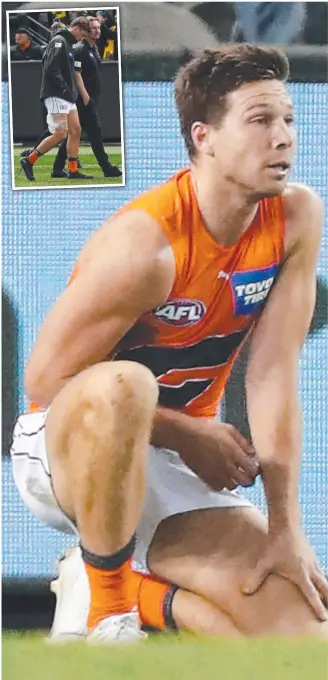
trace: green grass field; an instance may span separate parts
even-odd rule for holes
[[[91,647],[83,643],[52,647],[46,644],[40,635],[30,634],[3,634],[2,680],[275,680],[328,680],[328,648],[326,643],[308,639],[294,640],[267,639],[230,641],[194,638],[186,636],[155,636],[134,646],[126,645],[115,647]]]
[[[83,166],[81,170],[84,174],[89,174],[94,176],[94,180],[84,180],[74,181],[66,179],[52,179],[51,175],[54,158],[57,152],[57,148],[49,152],[40,158],[34,166],[35,182],[29,182],[26,178],[19,164],[20,154],[23,148],[19,147],[14,148],[14,159],[15,177],[14,184],[15,188],[61,187],[66,186],[72,187],[76,186],[105,185],[122,184],[122,178],[105,178],[89,146],[80,148],[79,158]],[[111,163],[122,168],[122,155],[120,146],[106,146],[105,148],[109,156]]]

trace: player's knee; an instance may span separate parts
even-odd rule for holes
[[[131,361],[118,361],[113,364],[115,369],[116,379],[124,381],[138,396],[143,395],[144,392],[154,396],[157,401],[158,395],[158,385],[154,375],[147,367],[139,363]]]
[[[132,415],[137,413],[142,422],[143,414],[146,418],[155,409],[158,398],[158,387],[155,377],[148,368],[135,362],[122,361],[97,364],[86,371],[86,379],[83,392],[87,397],[88,409],[91,402],[98,415],[116,411],[118,418],[127,413]]]
[[[78,122],[75,122],[71,124],[69,128],[69,135],[75,139],[79,139],[81,135],[81,127]]]
[[[111,390],[113,380],[118,400],[119,401],[127,401],[131,404],[141,405],[145,411],[155,408],[158,398],[158,384],[152,372],[146,367],[136,362],[126,361],[119,361],[113,363],[111,367],[114,369],[108,377],[109,381],[109,390]]]
[[[150,371],[142,366],[128,362],[110,362],[106,364],[99,364],[87,370],[82,388],[78,391],[79,396],[75,411],[79,431],[85,441],[92,442],[90,453],[92,457],[110,456],[112,451],[117,451],[116,441],[129,441],[129,445],[119,447],[120,459],[123,457],[131,463],[136,453],[135,442],[149,438],[157,402],[158,390],[156,382]],[[95,446],[99,442],[107,442],[107,446]],[[140,451],[144,452],[144,446]]]

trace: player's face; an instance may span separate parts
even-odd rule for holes
[[[97,20],[90,22],[90,38],[93,40],[97,40],[100,38],[101,30],[100,24]]]
[[[210,130],[214,156],[218,172],[232,182],[245,188],[250,194],[259,198],[281,194],[287,182],[295,149],[296,137],[293,125],[293,116],[292,105],[284,85],[276,80],[246,84],[228,95],[227,112],[219,126]]]
[[[15,43],[18,45],[22,45],[26,44],[29,40],[28,35],[24,33],[17,33],[15,37]]]

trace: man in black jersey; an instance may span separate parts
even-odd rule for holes
[[[87,133],[94,154],[103,172],[105,177],[122,177],[122,171],[117,167],[111,164],[103,144],[101,128],[96,106],[100,93],[101,82],[100,77],[101,60],[96,43],[100,35],[100,23],[95,17],[89,17],[89,32],[86,37],[78,42],[74,49],[74,63],[78,93],[77,106],[81,128]],[[53,167],[53,174],[60,176],[64,169],[67,156],[66,140],[64,140],[59,149]]]

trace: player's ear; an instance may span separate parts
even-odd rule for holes
[[[191,134],[194,145],[198,153],[201,153],[212,156],[214,155],[214,149],[212,141],[211,127],[207,124],[199,121],[195,121],[192,125],[191,130]]]

